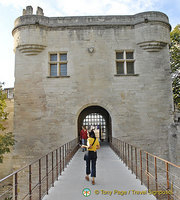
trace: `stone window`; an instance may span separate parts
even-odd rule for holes
[[[49,56],[49,69],[50,77],[56,77],[63,76],[67,76],[67,53],[65,52],[61,53],[50,53]]]
[[[134,74],[134,53],[133,51],[123,50],[121,51],[116,51],[116,71],[117,75],[129,75]]]

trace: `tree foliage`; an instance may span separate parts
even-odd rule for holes
[[[172,74],[172,80],[173,96],[175,105],[180,111],[180,25],[179,23],[170,34],[171,41],[170,50],[170,59]]]
[[[10,147],[14,145],[15,142],[14,137],[12,133],[13,132],[6,133],[4,132],[6,128],[4,127],[3,122],[7,120],[8,114],[5,110],[6,106],[6,94],[3,93],[2,89],[2,85],[0,82],[0,163],[4,162],[3,161],[4,154],[10,152]]]

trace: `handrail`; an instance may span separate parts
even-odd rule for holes
[[[180,177],[175,174],[180,174],[180,166],[174,164],[162,158],[161,158],[139,148],[113,137],[110,142],[110,146],[121,159],[125,164],[136,176],[136,178],[140,179],[141,183],[147,186],[148,192],[152,193],[157,199],[168,200],[180,200]]]
[[[58,148],[39,158],[25,166],[19,169],[7,176],[0,180],[0,200],[9,199],[13,198],[15,200],[23,199],[36,200],[41,200],[44,196],[44,195],[48,194],[49,189],[54,186],[54,183],[62,173],[70,160],[79,148],[78,144],[78,140],[77,138],[67,143],[66,143]]]
[[[146,153],[147,153],[152,156],[158,158],[158,159],[167,163],[175,167],[180,168],[180,165],[177,165],[169,161],[159,157],[148,152],[144,151]],[[134,147],[136,146],[130,145]]]

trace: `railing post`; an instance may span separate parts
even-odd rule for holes
[[[136,169],[136,180],[138,176],[137,167],[137,148],[135,146],[135,157]]]
[[[125,159],[124,156],[124,150],[125,146],[124,148],[124,142],[122,142],[123,144],[123,164]]]
[[[70,160],[70,157],[69,152],[70,154],[69,145],[69,141],[67,144],[67,164],[68,164]]]
[[[127,167],[127,146],[125,142],[125,161]]]
[[[71,145],[69,141],[69,151],[68,149],[69,155],[69,161],[67,162],[70,162],[71,158]]]
[[[113,149],[116,153],[115,148],[115,139],[113,137]]]
[[[46,194],[48,194],[49,186],[49,184],[48,181],[49,183],[48,178],[48,173],[49,175],[48,170],[48,153],[46,156]]]
[[[66,165],[67,167],[68,159],[68,143],[66,143]]]
[[[71,149],[72,157],[74,153],[73,154],[73,150],[74,148],[73,143],[71,143]],[[78,145],[78,147],[79,147],[79,146]]]
[[[129,143],[128,145],[128,164],[127,165],[129,170]]]
[[[70,146],[70,153],[71,151],[70,155],[71,153],[71,159],[73,155],[73,145],[71,141]]]
[[[142,172],[142,151],[140,149],[140,172],[141,176],[140,174],[141,182],[141,186],[142,184],[142,179],[143,181]]]
[[[58,180],[58,167],[59,169],[58,164],[58,149],[56,149],[56,180]]]
[[[118,139],[118,153],[119,159],[121,157],[120,154],[120,141]]]
[[[63,150],[63,171],[65,169],[66,161],[66,144],[64,144],[63,147],[64,147]]]
[[[61,153],[61,146],[59,149],[59,153],[60,165],[60,174],[61,176],[62,166]]]
[[[119,158],[119,142],[117,138],[116,140],[116,153],[118,156]]]
[[[64,165],[65,163],[64,169],[66,166],[66,162],[67,156],[66,158],[67,154],[67,142],[65,145],[65,153],[64,157],[65,155],[64,160]]]
[[[29,200],[33,199],[32,198],[32,190],[31,186],[33,185],[31,185],[32,181],[32,177],[31,174],[32,176],[31,169],[31,165],[29,165]]]
[[[63,169],[62,169],[64,172],[64,151],[65,145],[63,145],[62,150],[63,150],[62,155],[63,167]]]
[[[68,159],[68,143],[66,143],[66,165],[67,167]]]
[[[15,200],[19,199],[18,198],[18,177],[16,172],[15,174],[15,189],[14,187]]]
[[[166,172],[167,186],[167,192],[169,189],[169,166],[167,162],[165,163],[166,167]],[[169,200],[169,193],[168,195],[168,200]]]
[[[66,143],[66,163],[65,161],[66,165],[67,167],[68,159],[68,143]]]
[[[148,153],[146,151],[146,169],[147,177],[147,181],[148,191],[149,189],[149,166],[148,157]]]
[[[116,149],[117,153],[117,154],[119,158],[119,152],[118,154],[119,150],[119,144],[117,138],[116,140],[116,147],[117,151]]]
[[[121,140],[119,140],[120,146],[120,158],[122,161],[122,149]]]
[[[54,152],[52,150],[52,187],[54,187]]]
[[[158,182],[157,175],[157,161],[156,157],[154,157],[154,161],[155,173],[155,181],[156,187],[156,191],[158,191],[158,184],[157,180]],[[156,193],[156,197],[158,200],[158,193]]]
[[[39,159],[39,200],[41,200],[41,159]]]
[[[133,173],[133,148],[131,144],[131,165],[132,175]]]
[[[70,162],[71,156],[71,151],[70,142],[68,142],[68,164]]]

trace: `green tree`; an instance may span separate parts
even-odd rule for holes
[[[170,59],[172,74],[172,80],[173,96],[174,102],[176,107],[180,110],[180,24],[176,26],[170,34],[171,41],[170,48]]]
[[[7,120],[8,114],[5,110],[6,106],[6,94],[3,93],[2,88],[2,83],[0,83],[0,163],[4,162],[3,161],[4,154],[10,152],[10,147],[14,145],[15,142],[14,137],[12,133],[13,132],[4,133],[6,132],[4,132],[6,128],[4,127],[3,122]]]

